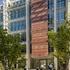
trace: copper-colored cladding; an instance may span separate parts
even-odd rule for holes
[[[47,9],[48,11],[47,2],[46,1],[48,0],[31,0],[31,14],[32,22],[31,26],[32,32],[32,57],[35,58],[44,58],[45,57],[46,58],[48,54],[48,33],[47,35],[48,31],[48,24],[47,19],[48,15],[47,11],[48,13]]]

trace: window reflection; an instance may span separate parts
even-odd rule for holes
[[[65,0],[55,0],[57,1],[56,6],[57,9],[56,10],[57,13],[56,16],[57,25],[61,25],[59,24],[63,23],[65,15]],[[49,8],[48,15],[49,26],[51,29],[54,25],[52,21],[54,21],[54,0],[48,0],[48,10]]]
[[[26,27],[26,21],[24,20],[25,21],[14,22],[10,23],[10,25],[9,26],[11,31],[23,30],[24,29],[25,31]]]

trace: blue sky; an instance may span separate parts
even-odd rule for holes
[[[0,4],[2,4],[2,1],[4,0],[0,0]]]

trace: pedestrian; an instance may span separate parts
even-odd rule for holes
[[[49,70],[53,70],[53,65],[51,64],[49,64],[48,67]]]

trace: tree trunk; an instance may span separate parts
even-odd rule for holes
[[[14,64],[12,64],[12,70],[16,70],[14,68]]]
[[[8,64],[8,60],[6,58],[6,70],[9,70]]]
[[[7,70],[9,70],[8,61],[8,60],[4,55],[4,62],[3,66],[4,64],[4,69]]]
[[[69,60],[69,65],[68,63],[69,70],[70,70],[70,58]]]
[[[16,70],[18,70],[18,59],[16,62]]]

